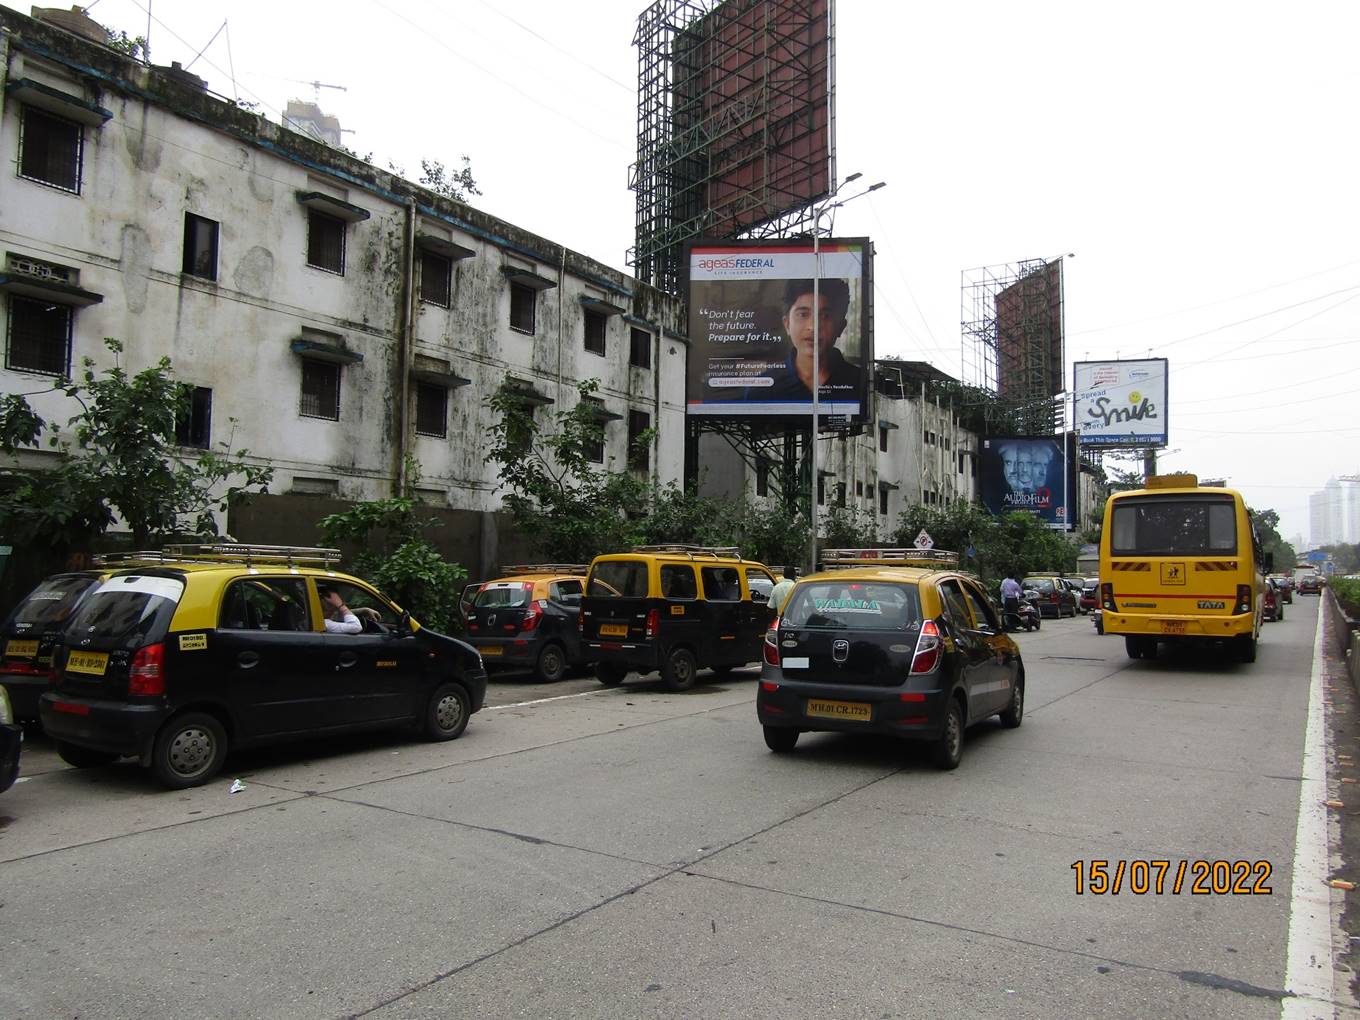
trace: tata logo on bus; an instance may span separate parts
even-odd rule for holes
[[[1197,602],[1197,608],[1201,610],[1221,610],[1226,608],[1226,603],[1222,601],[1202,600]]]

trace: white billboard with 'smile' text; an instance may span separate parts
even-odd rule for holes
[[[1114,447],[1161,447],[1168,443],[1167,391],[1167,358],[1076,362],[1074,366],[1074,422],[1082,445]]]

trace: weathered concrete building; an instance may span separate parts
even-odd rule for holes
[[[119,337],[133,371],[169,355],[180,378],[196,387],[192,412],[179,437],[187,447],[215,447],[225,441],[276,467],[274,490],[230,523],[237,537],[259,541],[315,541],[315,521],[340,501],[386,497],[401,487],[408,455],[420,464],[419,495],[449,518],[442,545],[476,572],[523,553],[505,541],[497,467],[487,459],[488,397],[509,377],[542,417],[576,404],[576,380],[596,379],[606,439],[599,460],[607,469],[644,471],[661,482],[680,479],[684,461],[684,374],[687,344],[678,302],[607,266],[262,118],[206,91],[204,81],[176,67],[148,67],[98,42],[99,27],[61,11],[72,31],[0,7],[0,151],[15,173],[0,176],[0,282],[7,325],[0,388],[30,394],[91,358],[99,368],[111,363],[101,339]],[[48,420],[69,417],[66,397],[51,392],[31,399]],[[643,457],[630,456],[630,440],[654,426],[659,438]]]

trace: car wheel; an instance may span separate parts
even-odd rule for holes
[[[445,741],[455,739],[465,731],[470,715],[470,700],[466,690],[459,684],[450,682],[441,685],[433,693],[428,704],[424,728],[425,734],[430,740]]]
[[[1283,621],[1285,617],[1283,605],[1282,605],[1277,609],[1276,618],[1277,622]]]
[[[169,789],[183,789],[204,784],[216,775],[224,763],[227,750],[227,737],[224,729],[217,719],[207,714],[191,712],[175,717],[162,727],[154,741],[151,764],[157,779]]]
[[[73,767],[82,769],[103,766],[111,763],[119,757],[118,753],[100,751],[61,741],[57,741],[56,750],[61,759]]]
[[[662,666],[661,675],[667,689],[676,692],[686,691],[694,686],[697,674],[697,663],[694,655],[689,649],[681,647],[671,650]]]
[[[1033,629],[1037,630],[1041,629],[1042,619],[1041,615],[1035,615],[1033,622]]]
[[[788,727],[781,727],[763,726],[763,735],[768,748],[775,753],[787,753],[794,750],[800,734],[799,730]]]
[[[565,676],[567,665],[565,653],[561,646],[553,643],[544,646],[537,658],[535,669],[536,678],[541,682],[548,683],[557,683]]]
[[[1237,648],[1238,660],[1243,663],[1255,663],[1257,656],[1257,638],[1250,636],[1246,636],[1237,638]]]
[[[950,697],[946,717],[940,734],[932,748],[932,756],[935,764],[939,769],[948,771],[957,768],[961,760],[964,740],[964,727],[963,710],[957,698]]]
[[[600,663],[594,667],[596,678],[606,687],[615,687],[620,685],[628,675],[628,669],[620,665],[608,663]]]
[[[1024,707],[1024,674],[1018,672],[1014,682],[1011,702],[1007,709],[999,714],[1003,726],[1007,728],[1017,728],[1022,724]]]

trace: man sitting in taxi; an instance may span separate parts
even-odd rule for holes
[[[363,626],[359,619],[347,606],[338,592],[331,587],[318,585],[318,589],[325,617],[324,624],[327,633],[357,634],[362,632]]]

